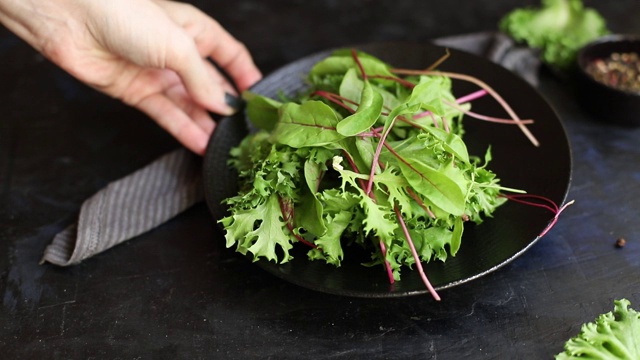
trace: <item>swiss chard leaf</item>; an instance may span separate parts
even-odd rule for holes
[[[295,218],[297,224],[304,224],[304,228],[317,236],[323,235],[327,229],[322,219],[323,211],[323,207],[317,195],[324,172],[323,165],[307,160],[304,164],[304,176],[307,186],[306,191],[303,191],[303,197],[295,209]]]
[[[314,146],[321,146],[337,142],[345,137],[338,133],[335,128],[340,119],[338,114],[330,107],[321,101],[310,100],[301,104],[291,103],[284,104],[281,109],[280,121],[272,133],[272,140],[276,142],[296,148]]]
[[[268,131],[272,131],[278,122],[279,118],[278,111],[282,103],[272,99],[245,90],[242,95],[247,104],[246,109],[246,113],[252,123],[259,128]]]
[[[443,77],[423,77],[421,82],[414,87],[412,93],[406,101],[407,104],[420,104],[421,109],[429,110],[436,115],[442,116],[446,111],[446,107],[443,102],[444,97],[441,95],[449,93],[449,88],[446,82],[437,80]]]
[[[364,82],[358,77],[356,68],[352,68],[347,71],[342,79],[339,89],[339,95],[344,98],[351,100],[354,103],[348,102],[344,102],[346,106],[347,106],[354,110],[354,111],[358,108],[357,104],[361,103],[361,98],[364,86]]]
[[[349,71],[350,69],[357,68],[356,62],[351,53],[339,53],[339,52],[320,61],[314,65],[310,72],[309,76],[322,76],[340,74],[338,75],[343,75]],[[391,68],[385,63],[371,56],[362,56],[362,53],[359,53],[359,60],[364,70],[368,76],[374,76],[378,75],[383,76],[394,76],[389,69]]]
[[[343,119],[337,124],[336,128],[337,132],[346,137],[349,136],[354,136],[370,129],[372,125],[374,125],[381,114],[383,103],[383,97],[376,91],[375,91],[369,82],[365,80],[360,99],[361,99],[357,110],[354,114]]]
[[[460,216],[464,213],[465,205],[465,194],[457,183],[448,176],[437,169],[432,168],[415,157],[401,155],[403,158],[398,164],[403,174],[414,189],[419,193],[441,209],[455,216]]]

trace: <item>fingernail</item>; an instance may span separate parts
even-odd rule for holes
[[[225,93],[225,101],[226,105],[232,108],[236,111],[240,109],[243,105],[243,101],[240,98],[233,95],[229,93]]]

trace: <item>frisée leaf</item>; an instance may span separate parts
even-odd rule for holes
[[[630,302],[626,299],[614,300],[614,310],[599,316],[592,322],[582,325],[580,333],[565,343],[563,352],[555,356],[555,360],[586,359],[613,360],[627,360],[640,359],[640,313],[630,308]]]
[[[524,42],[532,48],[541,49],[543,62],[561,69],[566,69],[573,64],[578,50],[587,43],[609,32],[604,19],[596,10],[584,7],[581,0],[542,0],[540,8],[518,8],[509,13],[501,20],[499,25],[500,29],[518,41]]]

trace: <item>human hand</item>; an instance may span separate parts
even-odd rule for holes
[[[193,152],[203,154],[215,125],[208,111],[226,115],[234,112],[225,102],[225,93],[236,94],[234,88],[206,58],[211,59],[228,74],[241,92],[260,79],[261,75],[245,46],[236,40],[214,20],[191,5],[163,0],[115,0],[103,1],[81,0],[0,0],[0,21],[46,57],[79,80],[144,112]]]

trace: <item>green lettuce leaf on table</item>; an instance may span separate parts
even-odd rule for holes
[[[575,61],[578,50],[591,41],[609,33],[605,20],[595,9],[585,8],[581,0],[542,0],[541,7],[537,8],[528,7],[515,9],[502,18],[498,27],[505,33],[517,41],[525,43],[532,48],[541,50],[542,61],[560,70],[570,68]]]
[[[624,299],[614,301],[614,310],[599,316],[595,321],[583,325],[580,333],[565,344],[565,351],[555,356],[555,360],[585,359],[612,360],[635,360],[640,359],[640,313],[630,308],[630,302]]]

